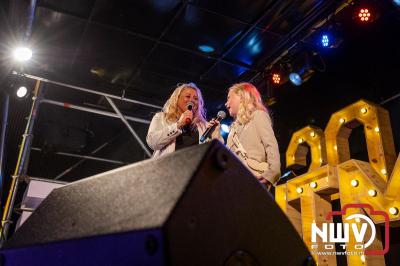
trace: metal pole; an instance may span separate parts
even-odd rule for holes
[[[77,86],[71,85],[64,83],[50,80],[32,75],[27,74],[14,71],[11,74],[23,76],[28,78],[37,80],[52,84],[53,84],[66,87],[73,89],[103,96],[119,100],[133,103],[146,106],[151,107],[158,109],[162,109],[162,107],[160,106],[147,103],[140,101],[130,99],[126,98],[123,96],[118,96],[110,94],[100,92],[84,88]]]
[[[2,222],[1,226],[0,243],[2,247],[7,237],[13,211],[16,196],[18,189],[18,185],[20,177],[26,175],[27,168],[29,160],[30,150],[31,145],[33,136],[32,134],[35,121],[38,115],[39,107],[43,89],[40,81],[37,81],[35,86],[32,106],[25,131],[23,135],[22,143],[20,149],[18,159],[12,181],[7,200],[4,208]]]
[[[57,180],[61,178],[83,163],[86,159],[82,159],[55,177],[54,180]],[[108,141],[104,143],[90,153],[90,155],[94,155],[95,154],[99,151],[103,149],[103,148],[107,146],[116,139],[119,135],[120,134],[118,134]]]
[[[285,56],[289,53],[289,51],[297,45],[297,41],[290,46],[290,47],[286,49],[276,57],[273,61],[268,63],[268,65],[263,69],[265,70],[269,70],[279,61]],[[290,37],[283,41],[283,44],[280,44],[280,47],[282,47],[288,43],[292,37],[294,35],[298,33],[302,28],[298,29],[298,27],[305,23],[302,23],[298,25],[294,31],[290,33]],[[336,15],[353,2],[352,0],[348,0],[336,9],[333,13],[333,15]],[[318,29],[324,24],[328,21],[328,19],[324,19],[324,20],[318,22],[314,24],[311,28],[314,29]],[[258,72],[248,81],[252,82],[262,73]],[[316,31],[313,31],[308,33],[305,37],[303,37],[301,41],[305,40],[308,37]],[[308,18],[304,21],[309,21],[313,19],[314,18]],[[279,49],[275,49],[277,54]]]
[[[6,94],[4,96],[2,118],[1,138],[0,141],[0,206],[2,205],[3,197],[4,176],[5,155],[4,154],[5,147],[6,141],[6,135],[8,123],[9,105],[9,96],[10,95]]]
[[[252,32],[257,26],[262,21],[270,14],[270,10],[273,10],[274,7],[279,5],[281,1],[276,1],[272,6],[268,4],[268,7],[258,19],[245,31],[240,33],[236,39],[229,44],[228,45],[228,46],[218,58],[206,71],[202,73],[200,77],[202,78],[208,74],[211,70],[215,68],[217,64],[221,62],[221,60],[227,56],[244,38],[248,36],[248,34]]]
[[[63,107],[66,108],[74,109],[102,115],[116,118],[120,118],[117,114],[105,111],[99,110],[92,108],[84,107],[68,103],[55,101],[53,100],[46,99],[42,99],[41,102]],[[145,124],[150,124],[150,121],[148,120],[143,119],[129,116],[125,116],[126,119],[135,122],[137,122]]]
[[[106,97],[105,97],[110,104],[114,110],[118,115],[122,121],[128,128],[129,130],[135,138],[139,143],[142,148],[148,156],[149,157],[151,157],[151,153],[150,152],[147,148],[146,146],[135,131],[128,122],[115,104],[110,98]]]
[[[380,102],[380,105],[386,104],[387,103],[398,98],[399,96],[400,98],[400,93],[397,94],[387,99]]]
[[[62,155],[64,156],[77,158],[93,160],[98,161],[110,163],[122,165],[123,165],[127,164],[121,161],[114,160],[102,158],[91,156],[75,154],[71,153],[63,152],[54,152],[54,154],[58,155]],[[31,148],[31,150],[38,151],[42,152],[42,149],[38,148]]]

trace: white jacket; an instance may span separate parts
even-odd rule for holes
[[[181,133],[182,135],[182,130],[177,127],[177,122],[172,123],[166,120],[165,116],[163,112],[158,112],[153,118],[150,124],[146,140],[150,148],[154,150],[152,158],[158,157],[162,155],[170,153],[175,151],[175,145],[176,139]],[[199,140],[201,135],[205,132],[206,128],[206,124],[202,123],[197,123],[197,129],[199,133]]]

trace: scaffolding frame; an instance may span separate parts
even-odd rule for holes
[[[163,107],[141,101],[130,99],[125,97],[101,92],[69,84],[47,79],[29,74],[13,71],[12,74],[31,79],[36,80],[35,88],[33,92],[32,105],[20,148],[17,162],[8,194],[7,199],[2,215],[0,238],[0,247],[2,247],[7,238],[9,232],[9,228],[12,222],[12,216],[14,209],[15,201],[18,191],[20,182],[26,179],[28,165],[31,150],[39,150],[36,148],[32,148],[33,132],[34,125],[39,113],[39,108],[41,103],[45,103],[61,107],[68,109],[72,109],[120,119],[126,126],[148,157],[151,157],[151,153],[139,136],[127,120],[150,125],[150,121],[141,118],[124,115],[119,109],[113,100],[114,99],[153,108],[160,110]],[[49,99],[45,99],[43,93],[43,83],[52,84],[88,93],[99,95],[105,97],[115,113],[77,105],[69,103],[56,101]],[[94,157],[95,153],[112,142],[112,140],[106,142],[86,156],[68,153],[58,152],[59,155],[81,158],[82,160],[67,169],[54,179],[58,179],[78,166],[86,159],[106,162],[120,165],[125,163],[119,161]]]

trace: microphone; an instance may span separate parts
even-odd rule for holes
[[[192,111],[194,105],[193,102],[188,102],[187,106],[187,110]],[[186,118],[185,122],[187,125],[191,123],[192,122],[190,118]]]
[[[190,111],[193,109],[194,103],[192,102],[188,102],[187,106],[187,110],[191,110]]]
[[[217,126],[217,124],[214,124],[206,130],[203,134],[200,139],[200,142],[204,142],[207,138],[209,138]],[[223,111],[219,111],[217,114],[217,118],[214,119],[218,121],[219,121],[223,120],[226,116],[226,113]]]

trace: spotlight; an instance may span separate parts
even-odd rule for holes
[[[333,21],[328,21],[324,27],[319,31],[317,31],[317,34],[312,38],[317,38],[313,40],[317,45],[323,48],[336,48],[343,42],[343,38],[341,36],[341,30],[340,30],[338,25],[332,20]]]
[[[299,47],[299,52],[295,53],[292,60],[291,69],[289,76],[289,79],[294,85],[299,86],[308,80],[312,76],[315,71],[325,71],[325,65],[321,57],[317,52],[306,46],[301,46],[303,47]]]
[[[310,183],[310,187],[312,188],[316,188],[317,186],[317,182],[314,181]]]
[[[300,86],[302,83],[302,79],[298,73],[294,72],[290,73],[292,74],[289,74],[289,79],[292,83],[293,84],[297,86]]]
[[[368,22],[370,19],[371,15],[370,11],[367,8],[363,9],[363,8],[359,10],[358,15],[359,18],[361,22]]]
[[[301,194],[302,192],[303,194],[303,188],[301,187],[299,187],[296,189],[297,193]]]
[[[32,58],[32,50],[26,47],[17,47],[13,52],[13,56],[15,60],[21,62],[25,62]]]
[[[221,124],[221,130],[225,133],[229,133],[229,126],[225,124]]]
[[[380,11],[379,10],[380,8],[378,4],[377,6],[377,1],[371,0],[360,0],[356,2],[355,3],[353,11],[353,19],[358,22],[362,24],[365,24],[373,21],[377,19],[379,16]]]
[[[211,53],[215,51],[215,50],[212,46],[206,45],[200,45],[199,44],[198,49],[201,51],[205,53]]]
[[[24,86],[20,86],[22,87],[19,87],[16,93],[17,97],[22,98],[26,96],[28,91],[26,87]]]
[[[330,43],[330,41],[329,36],[327,34],[323,34],[321,38],[321,43],[323,47],[328,47]]]
[[[261,37],[256,34],[253,34],[248,41],[246,46],[247,46],[249,50],[252,55],[255,55],[261,52],[262,51],[262,47],[260,38]]]
[[[272,75],[272,79],[273,83],[278,84],[280,83],[281,77],[280,79],[280,74],[278,73],[273,73]]]
[[[288,73],[287,69],[287,65],[283,62],[278,62],[269,69],[268,70],[268,78],[270,78],[272,83],[272,84],[277,85],[284,84],[287,80]]]
[[[400,0],[393,0],[394,5],[400,8]]]

